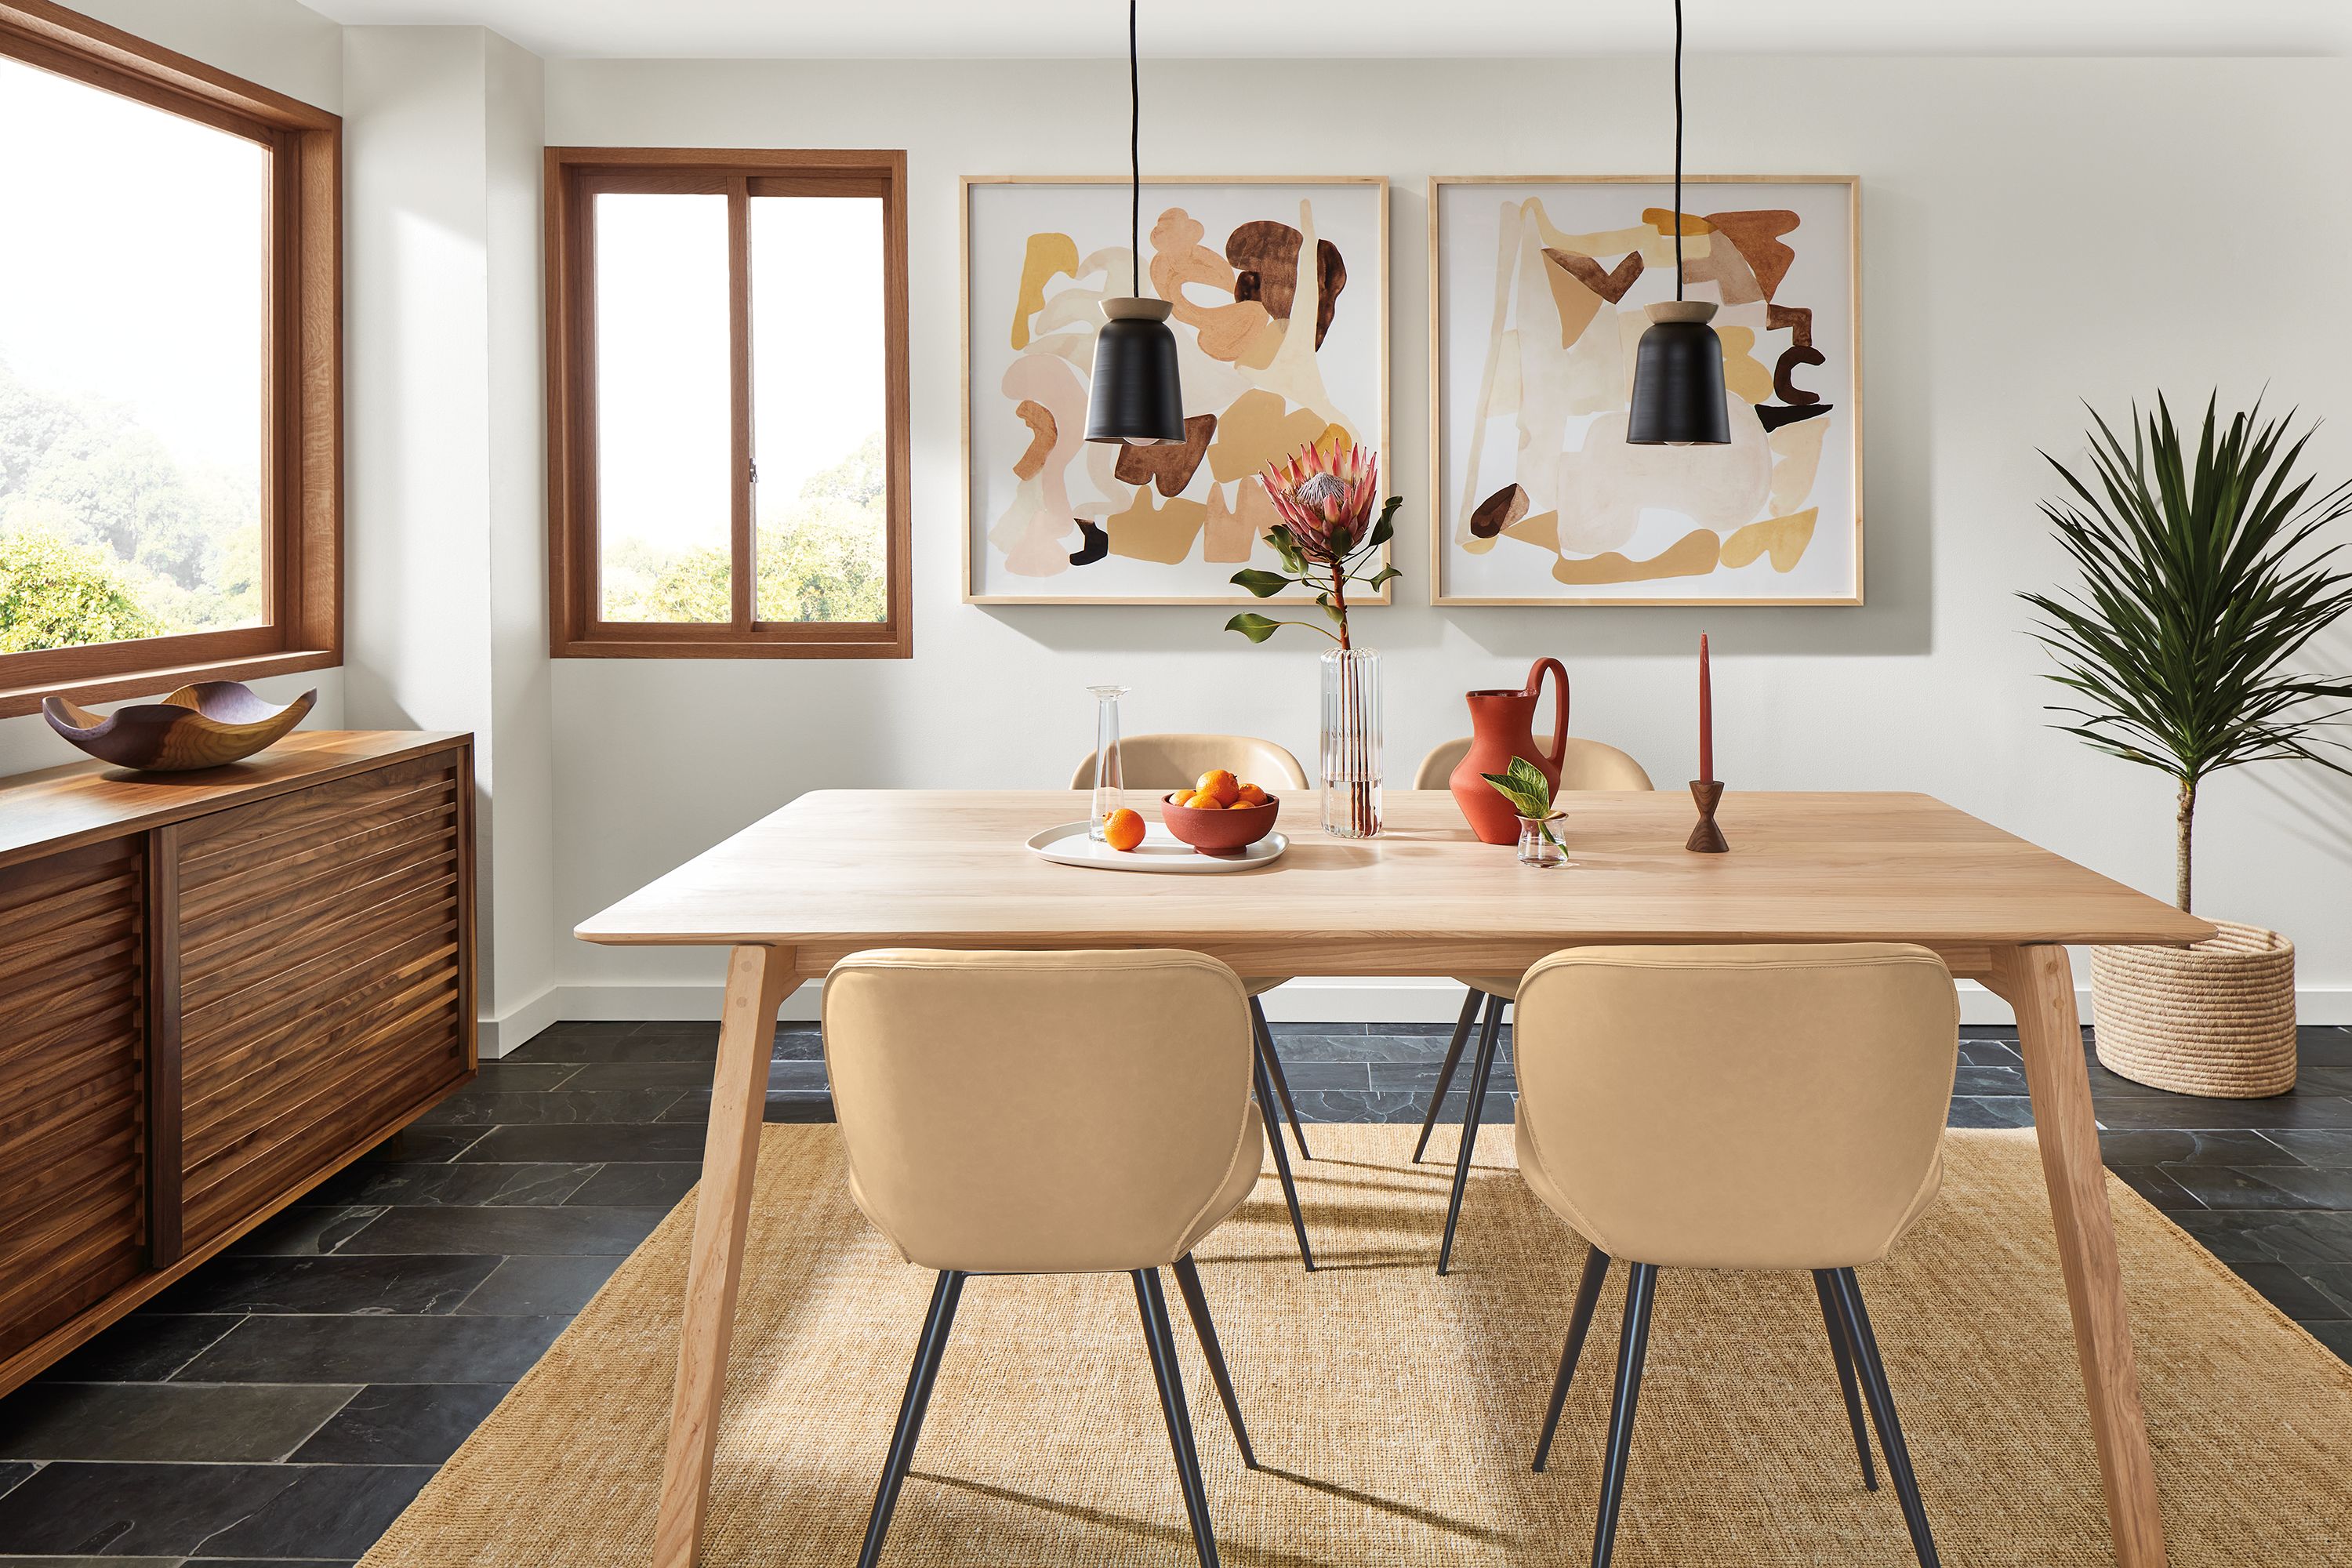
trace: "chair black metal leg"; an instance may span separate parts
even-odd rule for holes
[[[1412,1156],[1412,1163],[1420,1163],[1454,1077],[1485,994],[1472,987],[1468,992],[1432,1094]]]
[[[1592,1568],[1607,1568],[1611,1561],[1645,1356],[1657,1269],[1655,1265],[1633,1264],[1628,1282],[1619,1357],[1596,1524]]]
[[[1316,1265],[1304,1224],[1286,1148],[1278,1125],[1273,1122],[1273,1110],[1276,1100],[1263,1051],[1255,1054],[1254,1080],[1262,1115],[1271,1127],[1270,1143],[1277,1174],[1297,1241],[1303,1264],[1307,1271],[1314,1271]]]
[[[1832,1293],[1830,1270],[1812,1270],[1812,1274],[1841,1389],[1866,1489],[1874,1492],[1879,1489],[1848,1342]]]
[[[1259,998],[1251,996],[1248,1000],[1259,1048],[1302,1158],[1312,1159],[1293,1100],[1268,1023],[1263,1012]]]
[[[1219,1568],[1219,1560],[1175,1350],[1173,1337],[1157,1268],[1135,1270],[1132,1275],[1146,1339],[1188,1515],[1202,1568]]]
[[[1205,1359],[1246,1467],[1255,1470],[1258,1467],[1193,1258],[1187,1253],[1171,1266]]]
[[[1938,1568],[1939,1560],[1927,1520],[1883,1363],[1853,1268],[1831,1270],[1831,1284],[1886,1461],[1921,1568]]]
[[[1504,1000],[1501,996],[1488,995],[1474,1067],[1457,1154],[1457,1162],[1436,1271],[1444,1276],[1450,1268],[1450,1257],[1473,1157],[1486,1089],[1494,1066]]]
[[[1591,1324],[1600,1292],[1612,1259],[1597,1247],[1590,1247],[1577,1290],[1562,1354],[1532,1467],[1535,1472],[1544,1471],[1560,1415]]]
[[[859,1557],[859,1568],[876,1568],[901,1487],[911,1463],[966,1275],[957,1270],[940,1273],[921,1335]]]

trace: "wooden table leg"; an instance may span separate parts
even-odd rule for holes
[[[654,1568],[690,1568],[696,1560],[716,1446],[777,1011],[795,984],[792,949],[741,944],[730,955],[690,1258],[678,1365],[655,1538]]]
[[[1990,987],[2010,1002],[2016,1016],[2036,1129],[2101,1470],[2117,1568],[2163,1568],[2167,1552],[2149,1449],[2068,955],[2063,946],[2037,945],[1994,950]]]

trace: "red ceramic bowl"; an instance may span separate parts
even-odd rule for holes
[[[1270,796],[1264,805],[1210,810],[1180,805],[1163,796],[1160,807],[1161,818],[1171,834],[1201,854],[1220,858],[1237,858],[1273,829],[1279,809],[1279,798]]]

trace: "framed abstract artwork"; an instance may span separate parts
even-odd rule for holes
[[[1370,444],[1387,452],[1387,182],[1381,178],[1145,179],[1141,208],[1141,293],[1171,300],[1186,414],[1184,444],[1139,447],[1084,441],[1100,301],[1132,294],[1129,179],[967,177],[962,181],[964,293],[965,603],[1255,605],[1230,578],[1244,567],[1278,568],[1262,536],[1276,519],[1254,476],[1268,463],[1310,442]]]
[[[1682,221],[1684,295],[1716,303],[1733,440],[1726,447],[1634,447],[1624,440],[1634,354],[1650,303],[1675,297],[1673,184],[1654,177],[1563,176],[1524,179],[1435,179],[1431,182],[1433,597],[1439,605],[1860,605],[1864,589],[1859,426],[1858,182],[1851,176],[1685,177]]]

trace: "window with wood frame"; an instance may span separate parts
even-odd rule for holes
[[[556,657],[904,658],[910,653],[904,153],[549,148],[546,156],[551,632]]]
[[[31,713],[47,694],[97,700],[156,695],[196,679],[247,678],[333,665],[341,660],[340,119],[42,0],[0,3],[0,716]]]

